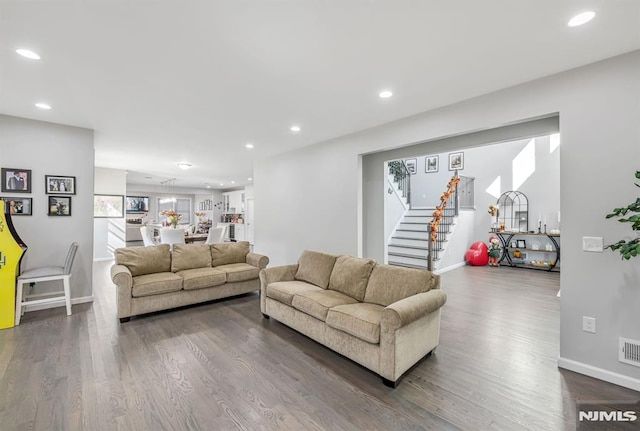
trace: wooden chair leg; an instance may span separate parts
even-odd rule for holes
[[[22,314],[23,290],[23,282],[22,280],[18,280],[17,284],[16,301],[15,322],[15,326],[19,325]]]
[[[63,281],[64,287],[64,291],[66,307],[67,314],[68,316],[72,314],[71,306],[70,293],[70,282],[69,277],[64,277]]]

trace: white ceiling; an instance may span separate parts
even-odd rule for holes
[[[96,166],[130,170],[129,182],[156,184],[175,176],[177,186],[226,188],[248,183],[254,160],[319,142],[640,48],[640,0],[465,0],[382,1],[366,0],[170,0],[0,0],[0,113],[95,129]],[[572,29],[565,24],[576,13],[589,9],[598,12],[594,21]],[[42,56],[38,62],[15,55],[16,48],[30,48]],[[395,96],[384,101],[376,96],[381,89],[391,89]],[[37,101],[47,101],[54,109],[45,112],[33,107]],[[177,168],[177,162],[190,162],[194,167],[186,172]],[[298,123],[303,130],[295,135],[288,128]],[[256,146],[252,151],[244,147],[249,141]]]

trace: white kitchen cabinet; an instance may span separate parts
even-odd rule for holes
[[[244,213],[245,207],[245,195],[243,190],[237,190],[239,191],[223,192],[223,205],[225,213],[230,213],[237,214]]]
[[[246,228],[244,224],[235,224],[235,240],[238,241],[246,241]]]

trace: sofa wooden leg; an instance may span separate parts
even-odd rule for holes
[[[390,380],[383,377],[382,380],[384,385],[391,388],[395,389],[397,386],[400,380],[401,379],[399,379],[395,381]]]
[[[119,319],[120,323],[125,323],[130,321],[130,317],[124,317],[126,318],[121,318]]]
[[[262,313],[264,319],[270,319],[270,316],[264,313]]]

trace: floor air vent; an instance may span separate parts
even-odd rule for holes
[[[637,341],[620,337],[619,340],[619,361],[625,363],[633,365],[640,367],[640,341]]]

